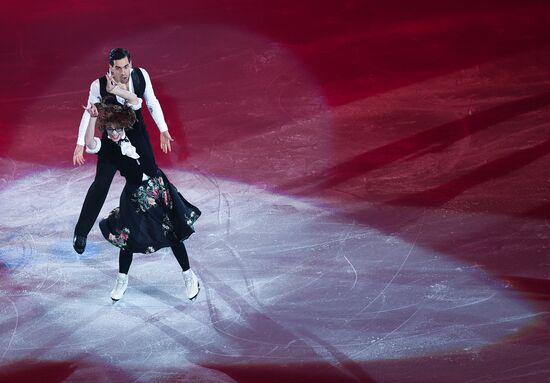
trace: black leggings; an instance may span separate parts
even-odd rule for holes
[[[184,272],[190,268],[189,263],[188,255],[185,246],[182,241],[175,245],[171,246],[172,251],[176,259]],[[121,273],[128,274],[129,269],[133,259],[133,253],[127,250],[121,249],[119,255],[119,272]]]

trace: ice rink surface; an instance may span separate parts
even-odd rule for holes
[[[422,1],[417,9],[400,2],[271,2],[263,7],[247,1],[201,3],[161,1],[154,8],[136,1],[132,6],[139,16],[118,21],[120,29],[100,28],[88,33],[96,24],[111,23],[109,2],[87,7],[61,2],[28,10],[13,2],[4,16],[0,69],[7,75],[0,94],[2,140],[0,146],[0,381],[93,382],[543,382],[549,381],[550,211],[549,193],[550,111],[550,7],[537,1],[455,5],[451,2]],[[129,287],[121,301],[112,304],[109,295],[117,274],[118,250],[103,239],[96,223],[89,236],[86,251],[80,256],[72,248],[72,235],[84,197],[95,175],[95,158],[87,154],[85,166],[74,167],[71,160],[79,120],[91,80],[105,73],[107,52],[114,46],[124,46],[132,52],[135,65],[148,69],[175,143],[169,155],[158,150],[159,134],[150,116],[146,120],[158,163],[184,195],[204,212],[187,244],[191,263],[202,284],[197,301],[188,302],[178,264],[168,249],[135,256],[129,275]],[[117,174],[100,216],[117,206],[124,180]]]

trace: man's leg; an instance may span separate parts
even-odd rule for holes
[[[98,156],[95,179],[88,190],[78,221],[75,227],[73,246],[77,253],[82,254],[86,245],[86,238],[98,216],[108,193],[113,178],[117,169],[102,156]]]

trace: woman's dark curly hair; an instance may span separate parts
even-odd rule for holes
[[[109,103],[109,100],[103,99],[101,103],[96,104],[98,111],[97,127],[102,132],[109,127],[119,127],[130,130],[137,120],[135,113],[130,107],[117,104],[113,104]]]

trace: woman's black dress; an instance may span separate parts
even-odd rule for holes
[[[127,181],[120,197],[120,205],[110,212],[108,216],[100,221],[99,226],[104,237],[115,246],[136,253],[152,253],[162,248],[170,246],[186,239],[194,232],[193,224],[201,214],[200,210],[184,199],[175,187],[169,181],[166,176],[156,165],[150,143],[145,129],[129,130],[126,135],[140,156],[137,160],[122,154],[119,144],[114,142],[104,135],[101,141],[101,147],[98,155],[103,156],[117,168]],[[147,179],[143,180],[144,173]]]

